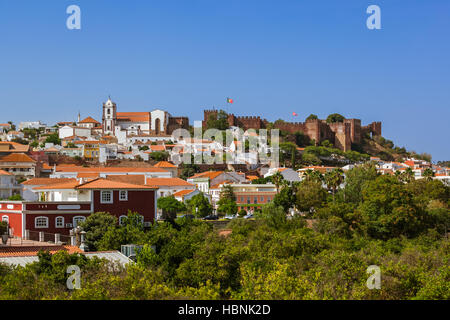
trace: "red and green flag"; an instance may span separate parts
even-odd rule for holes
[[[233,99],[227,97],[227,103],[233,104],[234,103]]]

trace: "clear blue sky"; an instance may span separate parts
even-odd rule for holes
[[[364,124],[374,121],[383,121],[383,136],[413,151],[431,153],[434,160],[450,160],[449,135],[450,94],[450,0],[371,1],[353,0],[268,1],[264,0],[84,0],[80,1],[50,0],[0,0],[0,122],[41,120],[49,124],[75,120],[78,112],[84,117],[101,118],[101,104],[110,93],[120,111],[149,111],[160,106],[174,115],[188,115],[191,122],[201,120],[203,108],[224,107],[227,96],[236,100],[227,110],[238,115],[259,115],[271,121],[281,118],[291,121],[303,121],[311,112],[323,117],[336,111],[347,117],[361,118]],[[82,30],[66,29],[66,7],[72,4],[80,5],[82,13]],[[381,6],[382,30],[367,30],[366,25],[366,8],[372,4]],[[291,116],[295,110],[299,117]]]

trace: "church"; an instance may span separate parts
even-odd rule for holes
[[[125,131],[129,135],[140,135],[163,136],[167,136],[171,135],[173,131],[180,128],[189,129],[189,121],[188,117],[172,117],[168,112],[158,109],[148,112],[117,112],[117,105],[110,98],[103,104],[102,127],[103,135],[109,135],[116,136],[119,132],[115,131]]]

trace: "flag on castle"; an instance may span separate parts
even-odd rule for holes
[[[294,112],[291,114],[294,116],[298,116],[298,114]]]
[[[227,97],[227,103],[233,104],[234,103],[233,99]]]

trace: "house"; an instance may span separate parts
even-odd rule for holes
[[[4,123],[0,124],[0,133],[4,133],[8,131],[9,129],[10,131],[12,127],[11,124],[7,123]]]
[[[264,204],[271,202],[277,193],[276,185],[272,184],[231,184],[232,189],[234,194],[236,198],[236,203],[238,207],[238,211],[243,210],[249,212],[253,212],[256,210],[261,209]]]
[[[93,160],[94,159],[98,159],[100,156],[100,148],[101,142],[96,140],[87,140],[83,141],[77,141],[74,143],[75,145],[83,148],[83,156],[84,158]]]
[[[0,169],[8,172],[13,174],[18,177],[34,177],[36,170],[36,161],[29,156],[23,153],[14,153],[4,156],[0,156]]]
[[[202,192],[197,189],[192,190],[190,189],[185,189],[187,190],[182,190],[175,193],[173,195],[175,198],[177,200],[185,203],[189,200],[194,196],[201,193]]]
[[[275,174],[278,172],[280,172],[283,177],[286,181],[292,182],[296,182],[301,181],[301,180],[298,173],[292,169],[290,168],[270,168],[269,171],[263,176],[266,178]]]
[[[154,186],[158,188],[158,197],[170,196],[179,191],[184,190],[193,190],[196,188],[195,185],[188,182],[182,179],[178,178],[150,178],[146,180],[146,185],[150,186]]]
[[[52,174],[49,176],[52,178],[77,178],[79,173],[87,173],[96,174],[100,177],[106,177],[112,175],[144,175],[148,178],[172,178],[172,173],[166,170],[160,168],[148,167],[87,167],[72,165],[62,165],[54,167]]]
[[[31,150],[29,145],[25,145],[14,142],[0,141],[0,156],[7,155],[14,153],[27,153]]]
[[[24,133],[19,131],[9,131],[6,135],[6,137],[7,141],[11,141],[15,139],[24,139]]]
[[[17,194],[20,195],[21,193],[21,186],[17,184],[15,176],[11,173],[7,172],[3,170],[0,170],[0,199],[7,199],[12,196]]]
[[[91,129],[96,127],[101,126],[101,123],[97,121],[91,117],[87,117],[81,121],[77,122],[77,126]]]
[[[19,127],[18,125],[19,130],[22,130],[26,128],[29,129],[45,129],[47,125],[42,123],[39,121],[32,121],[30,122],[23,122],[19,123]]]
[[[72,148],[63,148],[59,150],[60,155],[64,155],[70,157],[74,157],[78,156],[79,157],[83,157],[83,147],[81,146],[82,147]]]
[[[60,139],[63,139],[67,137],[76,136],[86,137],[87,138],[91,138],[91,128],[80,127],[78,126],[72,126],[66,125],[58,129]]]
[[[178,177],[178,166],[175,165],[167,161],[160,161],[153,166],[156,168],[161,168],[170,172],[171,172],[173,177]]]
[[[35,192],[39,193],[39,201],[0,201],[0,215],[4,221],[8,221],[15,237],[23,237],[27,232],[40,232],[68,235],[70,230],[74,228],[91,214],[95,212],[107,212],[117,217],[120,224],[130,211],[139,213],[142,217],[145,226],[149,224],[156,218],[156,203],[157,195],[155,187],[120,182],[99,178],[86,182],[74,181],[65,182],[34,188]]]
[[[22,187],[22,196],[24,200],[29,201],[39,201],[39,193],[35,192],[34,188],[64,183],[67,182],[74,182],[77,180],[73,178],[33,178],[28,180],[21,183]]]
[[[234,183],[240,183],[245,181],[245,177],[234,172],[216,171],[209,171],[207,172],[199,173],[187,179],[188,182],[197,186],[198,189],[203,192],[209,194],[210,186],[216,185],[222,182],[227,181]]]

